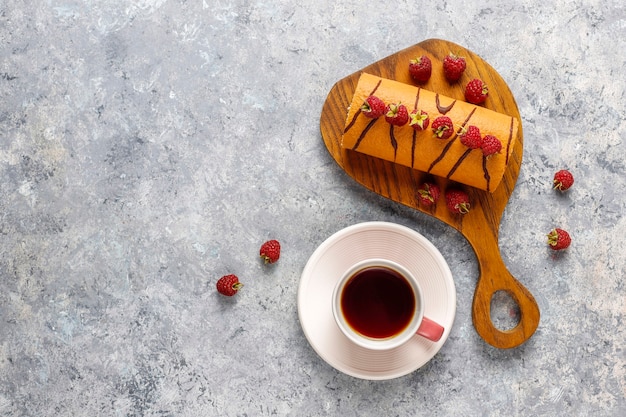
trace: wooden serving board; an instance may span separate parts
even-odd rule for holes
[[[532,295],[507,269],[501,257],[498,242],[499,226],[502,215],[516,183],[522,161],[523,147],[523,136],[520,117],[516,102],[508,86],[497,72],[477,55],[463,47],[444,40],[430,39],[419,43],[372,64],[337,82],[332,88],[323,106],[320,123],[322,137],[330,154],[348,175],[367,188],[385,197],[433,216],[458,230],[468,241],[473,248],[478,260],[480,272],[474,295],[472,309],[473,322],[477,332],[487,343],[498,348],[510,348],[518,346],[530,338],[538,326],[540,314],[536,301]],[[480,78],[488,85],[489,95],[483,106],[495,111],[517,117],[520,122],[519,134],[502,182],[493,193],[465,186],[461,186],[470,194],[471,211],[463,216],[451,214],[446,207],[443,197],[446,187],[458,184],[444,178],[431,176],[404,166],[342,148],[341,141],[348,107],[352,99],[360,74],[364,72],[409,84],[417,85],[410,77],[408,70],[409,61],[424,54],[432,58],[433,68],[431,79],[421,87],[455,99],[464,100],[464,85],[473,78]],[[507,292],[520,307],[520,321],[514,328],[505,330],[496,329],[491,319],[490,305],[494,293],[501,290]],[[459,81],[451,84],[443,77],[442,60],[451,51],[466,58],[467,66],[465,73]],[[436,181],[443,192],[438,204],[431,208],[420,207],[416,194],[417,189],[426,178]]]

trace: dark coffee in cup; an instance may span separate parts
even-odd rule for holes
[[[445,328],[424,316],[424,302],[423,293],[417,279],[407,268],[393,261],[384,259],[366,259],[349,267],[340,278],[334,288],[332,298],[332,309],[335,320],[342,333],[355,344],[368,349],[379,350],[388,350],[398,347],[407,342],[417,334],[435,342],[441,338]]]
[[[341,310],[348,325],[356,332],[366,337],[376,339],[384,339],[393,337],[404,331],[414,318],[416,306],[416,298],[411,285],[401,273],[385,266],[369,266],[355,272],[347,281],[341,294]]]

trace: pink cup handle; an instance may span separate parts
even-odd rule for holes
[[[423,317],[420,326],[417,331],[417,334],[426,338],[434,342],[439,341],[443,334],[444,330],[442,326],[426,317]]]

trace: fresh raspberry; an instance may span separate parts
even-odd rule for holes
[[[428,182],[424,182],[418,190],[418,196],[420,203],[427,207],[434,205],[438,201],[440,194],[440,189],[436,184]]]
[[[467,102],[474,104],[479,104],[483,103],[486,99],[488,94],[488,88],[486,84],[482,80],[478,79],[473,79],[466,85],[465,94],[465,98]]]
[[[381,116],[385,113],[386,107],[385,103],[379,98],[375,96],[369,96],[365,101],[361,108],[362,114],[368,117],[373,119],[377,118]]]
[[[473,125],[463,128],[459,136],[461,143],[471,149],[477,149],[481,147],[483,139],[482,139],[479,128]]]
[[[266,264],[268,263],[272,264],[279,260],[281,248],[280,244],[277,240],[271,240],[264,242],[260,249],[260,255],[263,259]]]
[[[415,109],[417,110],[412,111],[410,115],[409,124],[412,128],[418,131],[424,130],[428,128],[430,121],[428,114],[424,111]]]
[[[387,106],[385,116],[386,121],[391,124],[397,126],[402,126],[408,123],[409,117],[408,111],[406,107],[402,104],[398,103],[392,103]]]
[[[454,82],[460,79],[466,68],[466,62],[464,57],[457,56],[451,52],[450,54],[443,58],[443,66],[444,74],[446,78],[449,82]]]
[[[573,185],[574,181],[573,175],[567,170],[561,170],[556,172],[554,176],[553,184],[553,188],[561,191],[565,191],[569,189]]]
[[[484,135],[481,146],[482,151],[485,156],[489,156],[500,152],[502,148],[502,144],[500,140],[496,137],[492,135]]]
[[[431,127],[435,136],[441,139],[447,139],[451,137],[454,132],[454,128],[452,120],[447,116],[439,116],[432,123]]]
[[[431,61],[429,57],[425,55],[411,60],[409,64],[409,72],[411,77],[416,81],[422,83],[428,81],[431,76],[432,69],[432,65]]]
[[[243,286],[243,284],[239,282],[238,276],[231,274],[222,277],[217,281],[216,286],[218,292],[226,296],[232,296],[236,294]]]
[[[446,204],[448,208],[452,213],[459,214],[465,214],[469,212],[470,208],[470,203],[468,194],[464,191],[459,189],[451,189],[446,191],[445,197],[446,199]]]
[[[565,249],[569,247],[571,243],[571,238],[568,232],[564,230],[559,228],[555,228],[550,231],[547,235],[548,239],[547,243],[552,250],[561,250]]]

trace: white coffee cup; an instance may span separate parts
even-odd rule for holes
[[[386,259],[368,259],[352,265],[343,275],[334,288],[332,302],[333,315],[338,326],[346,337],[359,346],[374,350],[384,350],[396,348],[407,342],[417,334],[436,343],[441,337],[445,328],[432,320],[424,317],[424,296],[418,281],[412,273],[400,264]]]

